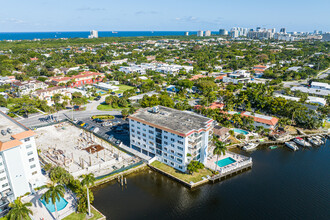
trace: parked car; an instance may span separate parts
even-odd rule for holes
[[[112,140],[114,136],[112,135],[111,134],[108,138],[109,142],[110,141]]]
[[[101,99],[101,96],[98,96],[93,100],[98,101]]]
[[[102,119],[96,118],[92,120],[97,123],[101,123],[104,122]]]
[[[94,126],[93,126],[88,130],[93,131],[93,129],[96,127]]]
[[[120,145],[121,143],[120,139],[119,141],[118,139],[115,143],[115,144]]]
[[[87,128],[88,127],[88,123],[86,123],[82,126],[85,128]]]

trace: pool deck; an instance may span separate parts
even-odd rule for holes
[[[216,155],[210,155],[207,159],[205,166],[210,169],[218,172],[220,173],[216,175],[211,177],[210,180],[213,181],[220,179],[229,175],[235,174],[244,170],[252,167],[252,158],[248,157],[228,151],[226,151],[225,155],[220,155],[218,159]],[[223,167],[220,167],[216,164],[218,160],[221,160],[230,157],[236,161]]]
[[[39,199],[47,190],[48,189],[41,189],[43,190],[36,191],[35,194],[31,194],[22,198],[23,203],[24,202],[30,202],[33,204],[30,208],[33,213],[32,217],[33,217],[34,220],[55,220],[55,211],[54,213],[50,213],[47,208],[43,205]],[[59,211],[58,210],[59,219],[65,218],[67,216],[76,211],[76,201],[72,193],[68,192],[65,192],[64,198],[68,203],[65,208]]]

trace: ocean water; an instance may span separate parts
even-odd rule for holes
[[[305,149],[293,152],[283,146],[273,150],[266,147],[250,153],[240,152],[252,156],[254,163],[252,169],[221,182],[204,185],[195,189],[191,190],[176,182],[156,172],[149,170],[127,176],[127,187],[122,188],[117,182],[111,182],[94,189],[94,206],[110,219],[172,219],[269,219],[280,220],[291,219],[330,219],[330,140],[326,146],[316,147],[309,150]]]
[[[44,39],[48,39],[71,38],[87,38],[90,33],[89,31],[85,31],[81,32],[0,32],[0,40],[23,40]],[[118,31],[116,34],[111,31],[99,31],[99,37],[127,37],[150,36],[184,36],[185,31]],[[198,33],[195,31],[191,31],[188,35],[195,35]],[[213,35],[219,32],[212,32]]]

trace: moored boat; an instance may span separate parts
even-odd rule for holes
[[[286,146],[292,150],[294,151],[299,150],[298,146],[293,142],[291,141],[289,142],[285,142],[285,146]]]
[[[311,144],[306,141],[300,137],[295,137],[293,141],[299,145],[305,147],[311,147]]]
[[[247,151],[255,149],[255,148],[259,145],[255,143],[247,143],[244,147],[243,145],[243,150]]]
[[[312,138],[314,137],[310,137],[306,139],[310,142],[308,143],[310,143],[315,146],[319,146],[320,144],[319,140]]]

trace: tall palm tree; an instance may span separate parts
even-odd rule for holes
[[[87,195],[88,211],[88,215],[91,216],[90,205],[90,204],[89,187],[93,186],[95,183],[95,178],[93,173],[91,173],[89,174],[80,176],[83,178],[81,182],[82,187],[83,186],[86,186],[87,190]]]
[[[22,202],[20,197],[18,197],[14,202],[9,204],[9,206],[11,209],[8,214],[7,216],[9,220],[20,220],[27,219],[29,218],[29,214],[33,214],[33,213],[28,207],[32,206],[32,204],[31,202],[25,203]]]
[[[63,199],[65,190],[66,189],[62,186],[64,185],[56,185],[55,183],[51,183],[46,186],[44,186],[48,188],[48,191],[47,191],[43,194],[41,198],[45,200],[48,205],[50,199],[53,204],[54,204],[55,209],[56,219],[58,219],[58,213],[56,203],[56,201],[59,201],[61,196]]]
[[[217,166],[218,165],[219,157],[221,154],[225,155],[225,152],[227,149],[224,142],[222,142],[216,139],[214,139],[215,149],[214,147],[213,154],[216,155],[217,155],[217,162],[215,167],[215,171]]]

